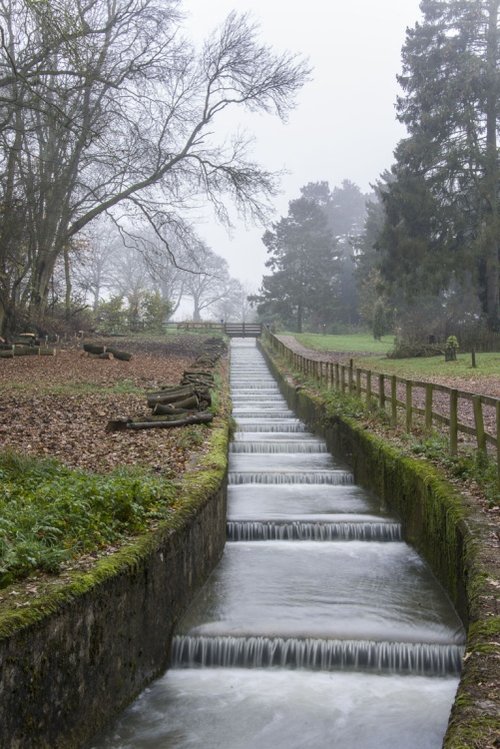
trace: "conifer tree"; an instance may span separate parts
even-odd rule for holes
[[[454,278],[472,273],[490,328],[500,327],[499,300],[499,267],[500,215],[498,195],[500,173],[497,154],[499,115],[499,40],[498,19],[500,0],[424,0],[420,3],[424,19],[408,32],[402,55],[403,72],[399,79],[403,92],[397,103],[399,120],[407,126],[408,137],[400,142],[396,151],[395,179],[384,195],[388,221],[380,244],[385,248],[386,258],[383,268],[386,276],[416,290],[431,285],[437,290],[446,288]]]

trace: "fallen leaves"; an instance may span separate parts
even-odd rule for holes
[[[0,361],[0,448],[42,457],[55,457],[66,465],[92,471],[106,473],[119,466],[130,465],[150,466],[154,471],[172,477],[182,473],[191,456],[192,446],[178,430],[157,430],[136,433],[106,432],[107,420],[126,417],[144,412],[144,391],[179,382],[183,372],[203,349],[203,337],[183,336],[169,342],[127,343],[127,347],[134,355],[130,362],[96,359],[77,349],[62,351],[55,357],[22,357]]]

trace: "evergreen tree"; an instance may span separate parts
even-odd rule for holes
[[[397,148],[393,182],[384,196],[387,215],[387,223],[380,243],[386,254],[382,269],[387,279],[417,293],[422,289],[445,290],[455,277],[470,275],[472,269],[484,310],[491,328],[499,328],[499,168],[497,156],[498,112],[498,69],[499,47],[498,17],[500,0],[422,0],[423,21],[408,31],[403,53],[403,74],[398,78],[405,94],[398,100],[398,117],[407,127],[409,135]]]
[[[272,273],[265,276],[258,294],[249,298],[257,303],[259,314],[270,317],[279,317],[282,322],[301,332],[306,321],[311,321],[316,325],[324,325],[331,319],[333,310],[338,260],[335,254],[333,237],[325,213],[319,205],[309,198],[303,197],[289,202],[289,213],[264,234],[263,240],[269,255],[266,265]]]
[[[302,195],[314,201],[324,212],[331,230],[335,238],[338,257],[337,284],[337,306],[336,321],[345,324],[351,324],[359,322],[359,302],[355,271],[356,267],[355,246],[356,237],[361,233],[366,215],[366,203],[369,196],[365,195],[356,184],[347,179],[342,181],[341,185],[330,190],[328,182],[309,183],[301,189]]]

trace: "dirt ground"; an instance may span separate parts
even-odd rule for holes
[[[0,449],[10,448],[28,455],[57,458],[69,466],[99,472],[107,472],[119,466],[132,465],[148,466],[168,476],[176,475],[184,469],[191,456],[192,444],[184,429],[159,429],[134,432],[106,432],[107,420],[132,416],[148,412],[144,395],[129,391],[138,388],[144,392],[166,384],[178,384],[183,372],[202,351],[204,338],[200,336],[182,336],[169,343],[120,342],[119,346],[133,354],[129,362],[96,358],[85,353],[81,348],[60,349],[55,357],[26,356],[0,360]]]

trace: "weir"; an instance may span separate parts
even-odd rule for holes
[[[355,484],[351,471],[329,455],[325,444],[291,413],[253,340],[233,340],[231,348],[231,384],[237,428],[231,448],[228,483],[228,540],[223,558],[194,600],[180,623],[172,644],[172,668],[140,696],[107,735],[92,745],[97,749],[164,747],[219,749],[381,749],[440,749],[456,689],[463,654],[464,630],[456,612],[425,562],[402,539],[401,523],[388,515],[379,499]]]

